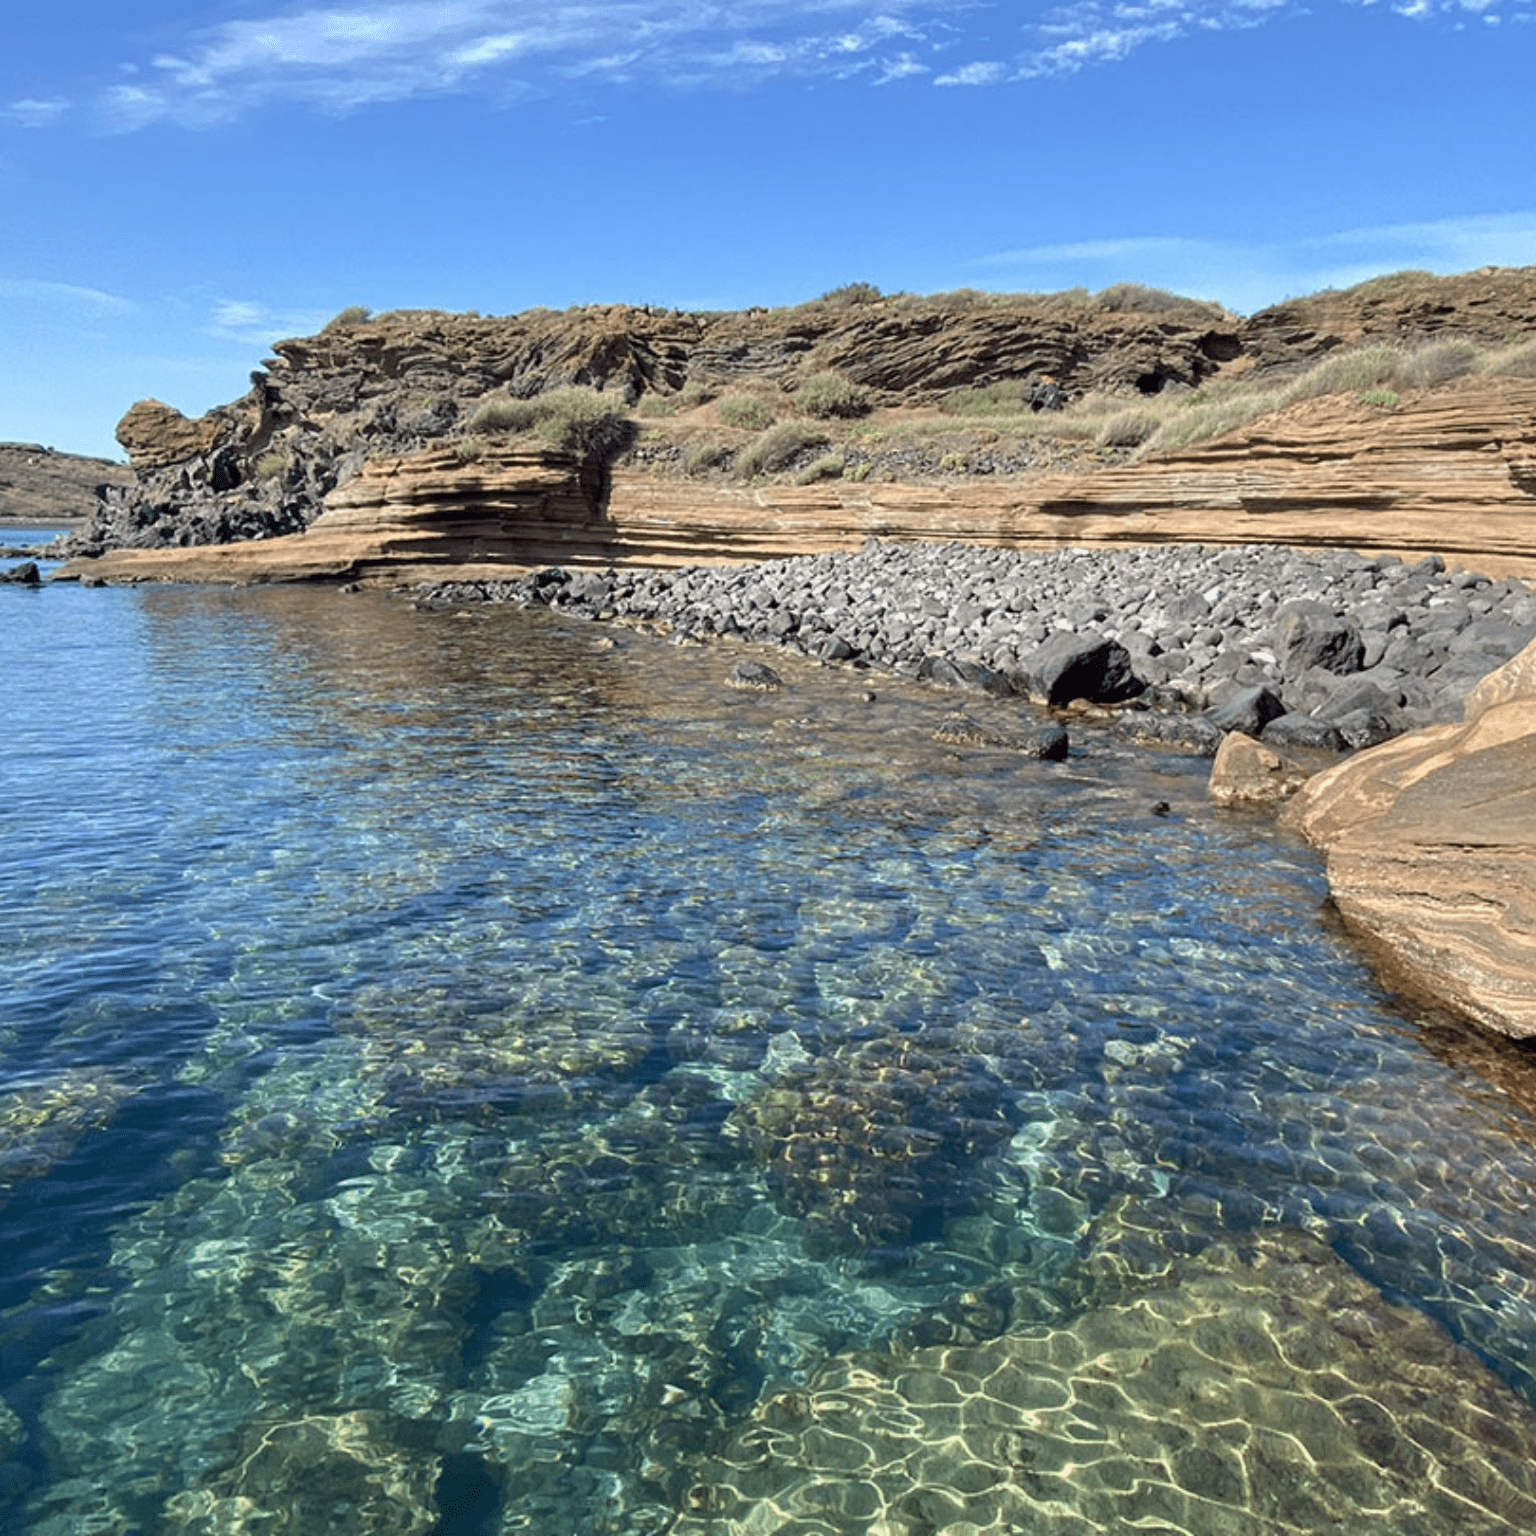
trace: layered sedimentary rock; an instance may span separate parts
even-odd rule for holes
[[[1352,758],[1307,783],[1286,814],[1325,853],[1332,897],[1349,926],[1383,949],[1392,975],[1449,1003],[1487,1026],[1516,1037],[1536,1037],[1536,647],[1535,643],[1479,684],[1467,699],[1464,722],[1417,731]]]
[[[1489,574],[1536,574],[1536,380],[1487,378],[1418,394],[1389,411],[1332,397],[1260,420],[1251,427],[1198,448],[1092,474],[1039,483],[1033,490],[1030,510],[1038,525],[1074,542],[1272,542],[1398,552],[1432,552]]]
[[[1536,576],[1536,381],[1499,378],[1409,398],[1396,412],[1324,400],[1182,454],[1090,474],[1014,481],[963,480],[944,485],[833,481],[809,485],[711,485],[623,470],[606,475],[554,454],[487,442],[470,460],[448,445],[372,460],[326,498],[325,510],[304,535],[217,550],[116,552],[98,564],[104,578],[282,579],[334,574],[414,581],[424,569],[508,566],[730,563],[855,548],[868,539],[945,541],[1021,549],[1172,544],[1283,544],[1417,555],[1430,552],[1487,574]]]

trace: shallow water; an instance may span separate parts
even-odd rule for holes
[[[9,962],[0,1027],[0,1525],[44,1536],[178,1532],[546,1533],[1185,1530],[1528,1530],[1536,1520],[1536,1224],[1528,1059],[1392,1003],[1327,919],[1315,858],[1262,820],[1206,808],[1203,763],[1134,753],[1084,728],[1062,766],[936,746],[929,732],[954,699],[786,663],[781,695],[725,690],[731,656],[506,610],[430,615],[368,594],[0,588],[0,643],[12,692],[0,793],[0,911]]]

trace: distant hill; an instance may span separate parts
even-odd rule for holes
[[[133,483],[133,472],[125,465],[101,459],[67,454],[36,444],[0,443],[0,519],[15,522],[51,524],[89,519],[96,509],[98,490],[103,485],[127,486]]]

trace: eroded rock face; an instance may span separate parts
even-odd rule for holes
[[[1310,781],[1287,810],[1287,818],[1325,852],[1334,902],[1350,926],[1384,948],[1390,972],[1494,1029],[1516,1037],[1536,1037],[1536,649],[1536,643],[1483,681],[1468,697],[1465,721],[1415,732],[1352,758]]]
[[[212,414],[191,420],[174,408],[155,399],[144,399],[132,406],[118,424],[115,435],[129,456],[132,467],[139,473],[165,468],[209,453],[224,434],[224,423]]]

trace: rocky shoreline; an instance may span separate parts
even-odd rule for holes
[[[1230,731],[1242,731],[1283,747],[1345,749],[1371,746],[1421,727],[1459,719],[1464,698],[1478,681],[1536,640],[1536,591],[1515,577],[1499,580],[1448,570],[1437,556],[1416,561],[1260,545],[1227,549],[1195,545],[1036,554],[956,545],[871,543],[865,549],[722,568],[572,570],[551,566],[515,579],[444,583],[421,588],[417,600],[430,605],[504,601],[661,629],[683,638],[724,636],[786,648],[822,661],[891,671],[958,691],[1056,706],[1076,701],[1121,706],[1120,727],[1136,737],[1211,754]]]

